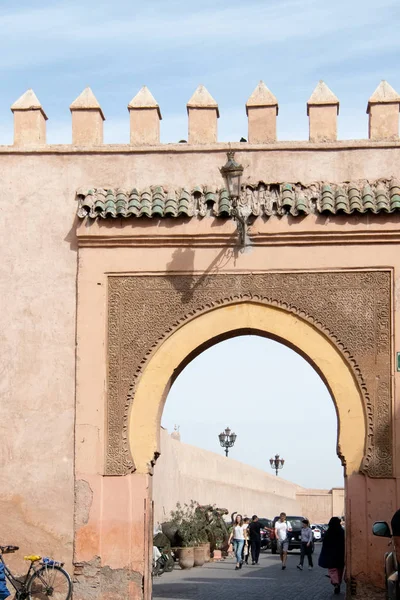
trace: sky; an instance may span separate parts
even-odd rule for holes
[[[218,434],[228,426],[237,434],[235,445],[229,452],[230,457],[273,474],[269,461],[277,452],[285,461],[284,466],[278,475],[305,487],[326,489],[343,486],[343,469],[336,453],[337,431],[337,418],[333,401],[324,383],[308,362],[293,350],[278,342],[258,336],[242,336],[221,342],[206,350],[185,367],[174,383],[167,398],[161,424],[172,432],[175,426],[179,427],[182,441],[224,455],[224,451],[219,444]]]
[[[161,128],[162,141],[166,143],[187,139],[186,104],[198,85],[203,83],[220,105],[219,141],[237,141],[247,134],[245,103],[261,78],[279,100],[278,138],[284,140],[308,139],[306,103],[318,81],[323,79],[340,100],[339,139],[367,138],[367,102],[382,78],[400,92],[400,72],[398,68],[400,3],[396,0],[292,0],[171,0],[114,0],[22,1],[3,0],[0,4],[0,144],[12,144],[12,115],[9,109],[12,103],[29,88],[33,88],[49,118],[47,125],[49,143],[71,143],[71,131],[69,106],[87,85],[91,87],[106,114],[105,141],[109,143],[127,143],[129,138],[129,121],[127,104],[143,85],[147,85],[159,103],[163,117]]]

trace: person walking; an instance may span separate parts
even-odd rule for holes
[[[257,515],[253,515],[251,522],[248,527],[250,546],[251,547],[252,565],[259,565],[259,558],[261,547],[261,529],[265,529],[259,521]]]
[[[229,543],[233,542],[233,547],[236,558],[236,565],[235,569],[237,570],[242,568],[242,552],[245,541],[245,531],[243,525],[243,520],[241,515],[237,514],[234,522],[232,531],[229,538]]]
[[[303,570],[304,558],[306,555],[308,559],[309,571],[313,569],[312,551],[313,541],[313,532],[307,519],[302,519],[301,542],[301,551],[300,562],[297,566],[298,570]]]
[[[345,534],[338,517],[332,517],[329,522],[329,526],[323,541],[322,548],[318,563],[320,567],[328,569],[328,573],[331,583],[334,587],[334,594],[340,594],[340,587],[342,582],[345,562]]]
[[[281,560],[282,564],[282,570],[285,570],[286,568],[287,555],[289,547],[289,539],[288,534],[291,530],[291,525],[286,519],[286,513],[282,512],[280,515],[279,519],[275,524],[275,533],[276,537]]]
[[[245,542],[243,547],[242,560],[245,564],[248,564],[249,554],[250,554],[249,541],[249,534],[248,530],[250,519],[246,516],[243,520],[243,526],[245,537]]]

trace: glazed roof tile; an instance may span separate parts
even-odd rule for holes
[[[335,214],[392,213],[400,210],[400,182],[396,179],[388,181],[336,184],[314,184],[307,187],[292,183],[247,185],[243,188],[240,203],[246,206],[247,212],[255,216],[264,215],[268,217],[289,214],[293,216],[305,216],[309,214]],[[142,217],[154,218],[201,217],[211,217],[232,218],[232,207],[228,192],[225,188],[199,186],[192,188],[167,189],[162,186],[154,186],[140,191],[135,188],[129,190],[118,188],[93,188],[78,192],[78,217],[96,219]]]

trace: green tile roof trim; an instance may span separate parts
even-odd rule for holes
[[[307,186],[290,183],[245,185],[239,202],[244,208],[244,212],[256,216],[264,215],[268,217],[290,215],[299,217],[314,214],[338,215],[336,214],[391,213],[400,210],[400,181],[395,178],[390,181],[384,181],[340,184],[318,183]],[[171,190],[160,186],[154,186],[140,191],[135,188],[131,190],[103,188],[95,188],[78,192],[78,217],[93,219],[144,217],[151,218],[173,218],[210,217],[231,218],[233,208],[226,188],[219,189],[205,186],[198,186],[192,189],[184,188]]]

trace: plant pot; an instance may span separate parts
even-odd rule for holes
[[[179,564],[182,570],[183,569],[189,569],[193,567],[194,565],[194,548],[192,547],[184,547],[179,549]]]
[[[211,562],[210,561],[210,544],[208,541],[207,543],[200,544],[202,545],[200,546],[204,548],[204,555],[205,563]]]
[[[200,567],[204,565],[205,559],[205,553],[204,546],[197,546],[199,547],[194,547],[194,566],[196,567]]]

